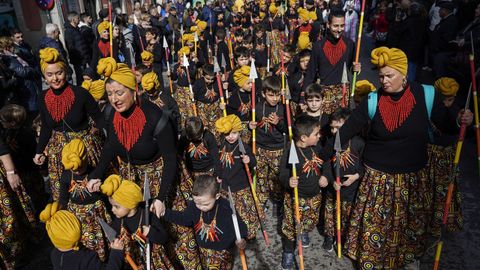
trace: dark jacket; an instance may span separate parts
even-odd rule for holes
[[[391,47],[398,48],[405,52],[407,56],[409,61],[419,62],[424,50],[425,38],[426,37],[427,21],[420,15],[416,15],[414,16],[409,16],[404,20],[390,24],[388,36],[388,45]]]
[[[28,63],[30,66],[35,68],[38,67],[38,63],[33,53],[32,54],[32,49],[30,45],[24,42],[20,45],[14,44],[15,50],[15,54],[16,54]]]
[[[81,27],[79,24],[79,29],[84,40],[88,50],[87,50],[89,57],[89,59],[91,59],[93,46],[94,42],[96,39],[96,37],[93,28],[83,23],[81,23]]]
[[[445,18],[443,18],[432,33],[429,42],[430,50],[434,53],[451,51],[455,49],[455,44],[449,42],[456,39],[456,35],[458,26],[458,21],[453,13]]]
[[[71,64],[76,65],[84,65],[90,61],[89,57],[88,48],[84,39],[78,27],[74,28],[68,21],[65,25],[65,41],[67,50],[69,54]]]
[[[39,49],[43,49],[48,47],[52,48],[57,49],[62,56],[63,59],[67,65],[68,66],[69,65],[68,56],[63,44],[62,45],[61,41],[53,39],[49,37],[45,36],[46,37],[42,37],[39,42]]]

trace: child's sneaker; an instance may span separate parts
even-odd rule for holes
[[[326,236],[322,245],[322,248],[328,252],[332,252],[333,251],[333,247],[334,241],[332,237]]]
[[[282,260],[281,265],[283,270],[289,270],[293,269],[294,260],[294,256],[293,253],[285,252],[283,252],[282,255]]]
[[[308,233],[302,233],[301,235],[302,247],[306,248],[310,246],[310,239]]]

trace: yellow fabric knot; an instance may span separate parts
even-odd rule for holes
[[[201,33],[202,32],[207,28],[207,22],[205,21],[198,20],[197,19],[196,24],[198,28],[198,31],[199,29]]]
[[[456,96],[456,94],[459,89],[459,85],[457,81],[455,79],[447,77],[442,77],[437,80],[436,80],[434,85],[437,90],[441,92],[444,96]]]
[[[104,182],[101,187],[102,193],[110,197],[116,202],[122,206],[128,209],[135,209],[138,205],[143,199],[141,188],[133,182],[128,180],[122,180],[120,176],[115,174],[109,176]]]
[[[108,21],[104,21],[100,23],[99,23],[97,27],[97,30],[99,34],[102,34],[105,30],[109,30],[110,26],[110,23]]]
[[[147,91],[148,92],[155,91],[155,90],[160,88],[160,85],[157,74],[154,72],[150,72],[143,75],[141,82],[143,90]]]
[[[269,11],[271,15],[272,16],[276,15],[278,11],[278,9],[274,2],[272,2],[269,6]]]
[[[190,53],[190,48],[187,46],[182,47],[180,50],[178,50],[177,54],[178,52],[178,56],[183,56],[184,54],[188,56]]]
[[[145,50],[145,51],[142,52],[141,55],[142,62],[153,63],[154,59],[154,57],[153,53],[150,52]]]
[[[66,66],[59,52],[54,48],[47,47],[47,48],[42,49],[39,51],[40,61],[40,65],[42,73],[45,73],[45,69],[49,66],[47,65],[55,64],[59,65],[62,69],[66,70]]]
[[[112,74],[118,67],[117,63],[115,59],[111,57],[108,57],[100,59],[97,65],[97,73],[106,77],[110,77]]]
[[[308,21],[309,19],[309,11],[306,9],[302,8],[298,8],[297,11],[299,18],[303,20],[304,21]]]
[[[260,11],[259,14],[260,21],[261,20],[263,20],[264,19],[266,15],[265,12]]]
[[[241,88],[246,84],[249,79],[250,71],[250,66],[246,65],[247,66],[243,66],[235,71],[234,74],[234,80],[237,85]]]
[[[184,42],[193,43],[194,43],[194,35],[192,34],[184,34],[182,37],[182,39]]]
[[[379,68],[382,68],[386,66],[390,67],[397,70],[405,76],[406,76],[408,68],[408,61],[407,57],[403,51],[396,48],[380,47],[375,49],[371,53],[371,63]]]
[[[58,202],[53,202],[55,203],[48,204],[44,210],[40,214],[40,220],[46,224],[46,229],[50,239],[55,247],[61,249],[75,249],[78,245],[79,240],[81,235],[80,231],[80,223],[73,213],[68,211],[58,209],[60,208]]]
[[[120,63],[116,63],[115,59],[110,57],[100,59],[97,68],[97,73],[113,80],[134,91],[136,90],[136,80],[135,76],[131,70],[126,64]]]
[[[310,48],[311,44],[309,34],[309,32],[301,32],[299,37],[298,40],[298,46],[300,50],[304,50],[305,49]]]
[[[355,95],[360,96],[364,96],[371,92],[375,90],[375,86],[370,82],[367,80],[359,80],[361,81],[357,81],[355,85]]]
[[[62,155],[62,163],[66,170],[78,170],[87,159],[87,151],[85,146],[82,140],[78,139],[74,139],[63,147],[61,155]]]
[[[314,11],[309,11],[308,18],[309,16],[309,20],[316,21],[317,19],[317,13]]]
[[[102,99],[105,93],[105,81],[100,79],[95,81],[89,80],[84,80],[82,83],[82,87],[88,91],[96,101],[98,101]]]
[[[219,133],[226,134],[228,134],[232,132],[238,132],[242,131],[242,125],[241,121],[239,117],[233,114],[231,114],[224,117],[219,118],[215,123],[216,129]]]

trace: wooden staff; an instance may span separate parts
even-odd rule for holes
[[[229,52],[229,57],[231,70],[235,69],[234,68],[234,63],[233,58],[234,58],[233,54],[232,37],[231,38],[232,33],[227,29],[227,44]]]
[[[195,101],[192,84],[191,82],[189,70],[189,64],[188,59],[186,56],[186,54],[183,54],[183,66],[185,67],[186,71],[187,78],[189,85],[189,91],[191,98],[192,106],[194,113],[194,117],[198,116],[197,114],[197,110],[196,106]]]
[[[241,237],[238,220],[236,213],[234,202],[231,191],[230,186],[228,186],[228,192],[230,204],[230,206],[232,210],[232,221],[233,221],[236,238],[237,241],[240,241],[242,239]],[[238,247],[241,260],[243,270],[248,270],[245,254],[243,249],[239,248]]]
[[[476,80],[475,63],[474,44],[472,32],[470,33],[471,43],[471,54],[469,55],[470,67],[472,84],[473,96],[474,111],[475,123],[475,128],[477,144],[477,157],[479,168],[479,176],[480,174],[480,136],[479,115],[478,105],[477,88]]]
[[[167,73],[168,73],[170,92],[172,96],[173,94],[173,83],[171,77],[171,72],[170,68],[169,59],[168,47],[169,47],[166,39],[164,35],[163,38],[163,47],[165,51],[166,62],[167,66]]]
[[[355,64],[359,64],[359,59],[361,43],[363,27],[364,16],[365,4],[366,0],[362,0],[361,11],[360,21],[359,25],[357,42],[355,60]],[[350,106],[353,110],[355,104],[353,100],[355,88],[358,72],[354,72],[352,81],[351,90]]]
[[[341,80],[342,86],[342,106],[344,109],[347,105],[347,97],[348,95],[347,90],[348,76],[347,71],[346,62],[344,62],[343,71]]]
[[[224,105],[223,106],[223,110],[222,108],[224,118],[227,114],[225,106],[225,102],[223,93],[223,89],[221,79],[221,70],[218,63],[218,56],[216,56],[214,60],[214,72],[216,73],[217,85],[219,90],[220,100],[220,104]]]
[[[109,0],[108,6],[109,12],[109,39],[110,45],[109,43],[110,53],[110,57],[114,58],[113,53],[113,33],[112,16],[112,4],[111,0]]]
[[[341,241],[341,212],[340,189],[341,185],[340,176],[340,168],[341,150],[342,150],[340,138],[340,134],[339,130],[337,130],[334,144],[334,148],[336,153],[335,167],[336,175],[336,184],[337,184],[339,188],[336,192],[336,216],[337,220],[336,224],[337,234],[337,255],[340,259],[342,254],[341,249],[342,246]]]
[[[249,77],[249,81],[250,79],[252,83],[251,93],[251,97],[252,117],[252,121],[255,122],[256,120],[256,108],[255,110],[256,104],[256,97],[255,80],[259,77],[256,71],[255,62],[254,64],[255,61],[252,57],[251,64]],[[255,156],[256,154],[256,128],[252,128],[252,151]]]

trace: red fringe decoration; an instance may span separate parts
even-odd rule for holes
[[[100,40],[98,43],[98,47],[101,53],[103,58],[105,58],[109,56],[110,52],[110,46],[109,42],[104,42]]]
[[[416,102],[415,99],[408,86],[403,95],[400,99],[396,101],[392,100],[390,96],[384,95],[381,96],[378,104],[381,117],[384,124],[386,128],[389,132],[392,132],[403,124],[410,114]]]
[[[146,122],[146,118],[142,110],[137,106],[136,107],[133,112],[128,118],[124,118],[120,113],[116,112],[114,116],[113,123],[115,131],[120,143],[124,146],[129,152],[133,146],[138,140],[142,133]]]
[[[302,25],[299,28],[299,33],[304,32],[311,32],[312,30],[312,25],[308,24],[306,26]]]
[[[45,95],[45,102],[46,108],[49,113],[54,121],[58,122],[63,119],[66,114],[70,111],[75,100],[75,96],[73,91],[69,85],[64,90],[60,95],[55,95],[52,89],[49,89]]]
[[[332,66],[334,66],[341,58],[346,50],[346,45],[342,38],[340,38],[340,39],[336,45],[333,44],[329,41],[327,39],[323,47],[323,52],[324,50],[325,55]]]

